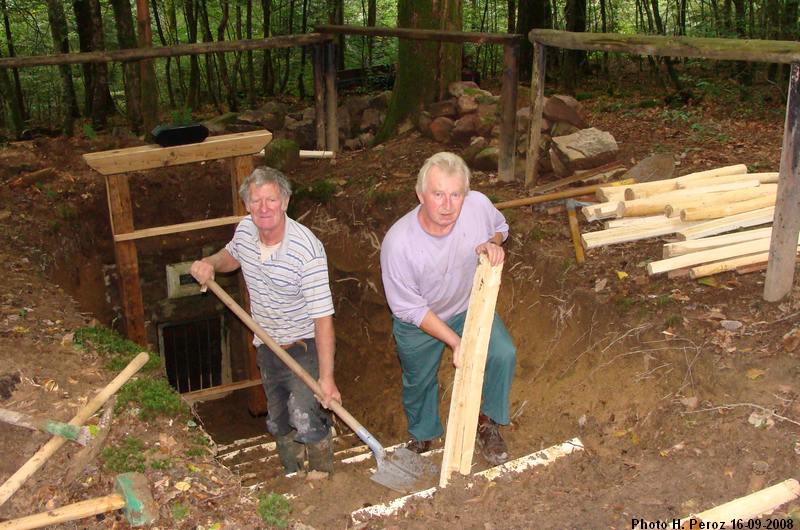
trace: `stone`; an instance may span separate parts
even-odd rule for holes
[[[349,138],[344,141],[344,147],[349,150],[357,150],[362,148],[362,146],[360,140],[356,138]]]
[[[369,106],[377,109],[384,110],[388,109],[389,104],[391,100],[392,95],[392,91],[388,90],[380,93],[374,96],[370,99]]]
[[[625,178],[635,178],[637,182],[647,182],[657,180],[669,179],[675,177],[677,170],[673,154],[656,154],[648,157],[634,165],[627,173]]]
[[[479,103],[477,111],[478,115],[482,118],[488,118],[494,121],[496,121],[499,116],[499,106],[494,103]]]
[[[417,129],[422,133],[427,136],[431,136],[431,131],[430,126],[432,122],[432,118],[429,112],[425,111],[421,111],[417,117]]]
[[[480,88],[475,82],[471,81],[456,81],[450,83],[448,87],[448,91],[452,96],[457,98],[465,94],[466,92],[471,91],[480,90]]]
[[[414,129],[414,125],[410,118],[405,118],[397,127],[397,134],[402,135]]]
[[[375,137],[371,132],[365,132],[358,135],[358,140],[360,141],[362,146],[367,147],[371,146],[374,141]]]
[[[550,127],[550,132],[551,136],[555,137],[560,136],[564,136],[576,133],[581,129],[567,122],[557,122]]]
[[[277,131],[285,126],[285,118],[288,111],[288,107],[279,101],[271,100],[262,105],[259,111],[263,117],[261,121],[262,125],[267,129],[271,131]]]
[[[433,137],[437,142],[449,142],[451,133],[455,125],[452,119],[442,116],[433,119],[430,125],[430,130]]]
[[[516,120],[517,132],[521,133],[523,132],[527,132],[528,128],[530,127],[531,111],[530,107],[524,107],[516,110]]]
[[[306,149],[311,150],[316,149],[316,130],[314,121],[304,120],[302,121],[296,121],[289,124],[284,128],[285,137],[294,141],[299,145],[301,149]]]
[[[458,119],[455,123],[451,133],[451,140],[455,142],[464,142],[473,136],[477,134],[480,124],[480,117],[476,114],[468,114]]]
[[[293,140],[286,138],[274,139],[265,146],[264,155],[264,164],[268,166],[284,172],[293,168],[299,163],[299,144]]]
[[[366,109],[370,107],[370,100],[369,96],[363,95],[349,97],[345,100],[344,105],[347,109],[352,123],[357,123],[361,120],[361,115]]]
[[[478,128],[477,133],[483,135],[488,135],[493,134],[493,131],[496,125],[499,127],[499,117],[495,114],[491,113],[481,114],[479,111],[478,115],[479,119],[478,124]],[[497,134],[499,137],[499,130]]]
[[[473,167],[478,170],[487,171],[495,171],[498,169],[499,153],[499,148],[492,146],[483,149],[476,155],[473,161]]]
[[[576,170],[593,168],[613,160],[618,152],[618,146],[613,136],[608,132],[593,127],[565,136],[553,137],[553,145],[551,152],[555,151],[570,173]]]
[[[478,104],[474,96],[464,94],[458,97],[457,102],[457,106],[458,114],[461,116],[476,112],[478,109]]]
[[[478,153],[487,147],[487,142],[485,138],[481,136],[478,136],[471,139],[470,144],[467,148],[464,149],[461,155],[464,160],[468,165],[472,165],[473,162]]]
[[[344,105],[337,107],[337,125],[339,132],[348,138],[352,136],[352,123],[349,110]]]
[[[232,123],[237,119],[238,113],[233,112],[229,112],[205,121],[201,123],[208,128],[210,132],[220,133],[225,131],[227,126]]]
[[[551,96],[558,99],[562,101],[579,113],[582,111],[582,106],[580,102],[572,96],[560,94],[555,95]]]
[[[363,113],[360,122],[359,130],[364,131],[368,130],[371,131],[375,131],[380,126],[384,118],[384,114],[377,109],[371,108],[366,108]]]
[[[237,118],[239,122],[252,123],[260,123],[263,118],[263,114],[257,110],[249,109],[239,113]]]
[[[551,147],[548,151],[550,166],[554,174],[559,177],[569,176],[570,172],[566,165],[562,162],[557,153],[555,147]]]
[[[586,123],[575,110],[562,100],[554,97],[550,97],[545,99],[543,110],[543,115],[552,122],[565,122],[570,123],[580,129],[588,127]]]
[[[302,119],[305,120],[315,120],[316,116],[316,109],[313,107],[307,107],[303,109],[302,114]]]
[[[428,111],[433,118],[444,117],[455,118],[458,114],[456,100],[450,99],[432,103],[428,105]]]

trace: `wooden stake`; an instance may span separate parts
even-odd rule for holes
[[[530,105],[531,113],[528,134],[528,145],[525,169],[525,187],[532,187],[536,185],[538,174],[539,146],[541,135],[541,128],[544,99],[545,71],[546,59],[546,47],[537,42],[533,42],[533,52],[532,75],[530,89]]]
[[[461,342],[461,367],[456,369],[446,435],[439,485],[445,488],[453,471],[466,475],[470,473],[474,448],[482,391],[483,379],[491,331],[495,313],[496,302],[501,280],[502,264],[492,267],[485,255],[481,254],[474,279]]]
[[[502,79],[502,90],[501,94],[502,108],[499,141],[498,175],[499,181],[510,182],[515,180],[516,134],[516,120],[518,76],[518,63],[520,48],[519,43],[505,43]]]
[[[765,251],[769,249],[770,238],[763,238],[757,240],[749,241],[719,248],[705,250],[652,262],[647,265],[648,274],[653,275],[669,271],[677,268],[693,266],[699,264],[722,260]]]
[[[702,180],[724,175],[739,174],[743,174],[747,172],[747,167],[743,164],[739,164],[693,173],[675,178],[655,181],[637,184],[630,186],[626,190],[626,199],[630,200],[642,198],[677,189],[680,183],[697,180]]]
[[[315,123],[316,144],[317,150],[324,150],[326,146],[325,98],[326,93],[325,88],[324,71],[325,73],[324,46],[318,43],[312,46],[312,56],[314,80]]]
[[[724,260],[694,267],[689,270],[689,276],[693,279],[700,278],[736,269],[740,267],[748,265],[766,263],[769,256],[769,252],[761,252]]]
[[[693,240],[668,243],[664,245],[662,257],[668,258],[703,250],[720,247],[737,243],[770,237],[772,229],[770,226],[765,228],[750,230],[723,235]]]
[[[692,207],[681,210],[680,216],[683,221],[697,221],[715,219],[757,210],[775,205],[776,197],[774,194],[763,196],[750,199],[729,204],[702,207]]]
[[[752,173],[720,176],[706,179],[687,181],[678,183],[678,188],[682,189],[727,183],[737,182],[751,180],[757,180],[763,184],[778,182],[778,172],[767,172],[765,173]]]
[[[621,217],[652,215],[664,213],[669,217],[674,217],[669,213],[674,209],[673,204],[690,206],[696,203],[699,205],[724,203],[747,199],[763,195],[769,191],[761,191],[759,180],[750,180],[741,182],[727,183],[694,188],[678,189],[641,199],[627,200],[622,202]]]
[[[584,233],[581,238],[584,248],[588,250],[594,248],[614,244],[634,241],[667,235],[687,227],[686,223],[679,222],[675,223],[666,223],[662,225],[637,227],[622,227],[594,232]]]
[[[681,520],[681,528],[690,528],[690,520],[712,522],[738,520],[748,521],[756,519],[760,516],[775,509],[780,506],[797,498],[800,494],[800,483],[794,479],[789,479],[782,482],[740,498]],[[696,522],[691,528],[702,528]]]
[[[536,204],[560,199],[580,196],[593,193],[602,186],[608,186],[608,184],[598,185],[593,185],[566,189],[562,191],[544,194],[531,197],[500,202],[494,204],[495,208],[500,209]],[[626,181],[620,181],[620,185],[629,183],[632,179]]]
[[[699,223],[691,227],[680,230],[676,233],[679,239],[687,240],[700,238],[731,231],[742,228],[746,228],[769,223],[773,221],[774,208],[771,207],[743,213],[732,216]]]

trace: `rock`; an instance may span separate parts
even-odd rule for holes
[[[427,136],[431,136],[431,131],[430,126],[432,122],[432,118],[429,112],[425,111],[421,111],[417,117],[417,129],[422,133]]]
[[[364,109],[361,119],[359,129],[362,131],[375,131],[381,124],[383,122],[384,116],[379,110],[371,108]]]
[[[550,97],[545,99],[543,110],[543,115],[552,122],[565,122],[570,123],[580,129],[584,129],[588,126],[583,119],[579,116],[577,112],[562,100],[554,97]]]
[[[523,85],[518,85],[517,94],[517,105],[518,109],[528,106],[530,106],[530,87]]]
[[[358,139],[363,147],[367,147],[371,146],[374,141],[375,137],[371,132],[365,132],[358,135]]]
[[[263,117],[261,122],[269,131],[276,131],[284,127],[285,123],[285,118],[288,111],[288,106],[278,101],[272,100],[265,103],[259,110]]]
[[[414,129],[414,124],[409,118],[405,118],[397,127],[397,134],[400,135],[404,134]]]
[[[249,109],[239,113],[239,114],[237,119],[241,122],[250,123],[260,123],[263,117],[262,113],[256,110]]]
[[[238,114],[234,112],[229,112],[202,122],[202,124],[208,128],[210,132],[220,133],[225,131],[228,124],[233,123],[237,118]]]
[[[522,133],[527,132],[530,126],[530,107],[524,107],[516,110],[516,124],[518,133]]]
[[[550,129],[552,125],[550,121],[546,118],[543,116],[541,121],[540,132],[548,132]]]
[[[494,103],[479,103],[477,111],[479,116],[482,118],[488,118],[492,120],[492,121],[496,121],[499,116],[499,106]]]
[[[376,95],[371,98],[369,103],[370,107],[382,110],[388,109],[389,104],[391,100],[392,95],[392,91],[384,91]]]
[[[458,114],[461,116],[476,112],[478,109],[478,104],[474,96],[464,94],[458,97],[457,102],[457,106]]]
[[[353,96],[346,99],[344,105],[348,110],[350,117],[352,123],[357,123],[361,120],[361,115],[370,105],[370,96],[362,95],[360,96]]]
[[[735,331],[740,330],[743,326],[742,322],[735,320],[721,320],[720,323],[721,327],[728,331]]]
[[[290,139],[297,143],[300,149],[316,149],[316,131],[314,123],[311,121],[297,121],[289,124],[283,129],[282,134],[278,137]]]
[[[0,400],[6,400],[10,398],[16,387],[21,382],[21,377],[19,371],[14,373],[8,373],[0,376]]]
[[[428,106],[428,111],[433,118],[444,117],[448,117],[453,118],[458,116],[456,101],[451,99],[441,101],[432,103]]]
[[[480,124],[480,118],[476,113],[465,115],[457,120],[451,132],[451,139],[455,142],[464,142],[477,134]]]
[[[563,136],[573,134],[581,130],[568,122],[556,122],[550,129],[550,133],[552,137]]]
[[[447,142],[450,140],[450,136],[455,124],[452,119],[442,116],[433,119],[430,125],[430,130],[433,137],[437,142]]]
[[[488,144],[485,138],[481,136],[478,136],[471,139],[470,144],[462,153],[461,155],[467,164],[471,166],[475,158],[479,152],[486,148]]]
[[[344,147],[349,150],[357,150],[362,148],[362,145],[360,140],[356,138],[349,138],[344,141]]]
[[[555,175],[559,177],[563,177],[569,175],[571,172],[567,167],[561,160],[557,153],[555,147],[551,147],[548,151],[548,156],[552,170]]]
[[[582,111],[582,104],[573,97],[568,95],[557,94],[552,96],[553,98],[557,98],[565,103],[574,110],[579,113]]]
[[[471,81],[456,81],[451,83],[448,87],[448,91],[452,96],[457,98],[463,95],[469,91],[476,91],[481,89],[475,82]]]
[[[297,142],[287,138],[279,138],[273,140],[265,146],[264,155],[264,164],[268,166],[284,172],[296,166],[299,161],[299,146]]]
[[[566,136],[553,137],[553,145],[551,153],[555,151],[570,173],[576,170],[592,168],[613,160],[617,155],[618,147],[614,138],[610,133],[594,128],[588,128]]]
[[[499,155],[499,148],[491,146],[480,151],[475,157],[473,161],[473,167],[476,169],[486,171],[496,171],[498,167]]]
[[[313,107],[306,107],[302,112],[302,119],[305,120],[315,120],[316,116],[316,109]]]
[[[645,182],[673,178],[676,174],[676,168],[674,156],[670,154],[656,154],[648,157],[633,166],[627,173],[625,178],[635,178],[637,182]]]
[[[339,106],[337,109],[337,125],[339,132],[348,138],[352,136],[352,125],[353,121],[351,119],[349,110],[344,106]]]

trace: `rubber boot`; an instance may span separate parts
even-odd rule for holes
[[[306,449],[308,457],[309,470],[329,473],[333,473],[333,444],[331,435],[329,432],[322,440],[316,443],[310,443],[306,444]]]
[[[286,474],[297,472],[303,469],[304,461],[303,455],[304,447],[301,443],[295,442],[294,437],[294,432],[289,434],[275,438],[280,460],[284,467]]]

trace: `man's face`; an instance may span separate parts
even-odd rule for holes
[[[430,231],[436,232],[432,235],[443,235],[449,233],[459,216],[464,202],[465,194],[463,178],[459,173],[448,173],[434,165],[428,172],[426,189],[421,193],[417,193],[421,206],[420,212],[423,224]]]
[[[254,223],[260,232],[269,232],[281,226],[284,221],[284,214],[288,206],[288,199],[284,199],[281,195],[278,186],[273,183],[268,183],[257,188],[255,184],[251,184],[249,189],[250,199],[246,207],[251,216]]]

